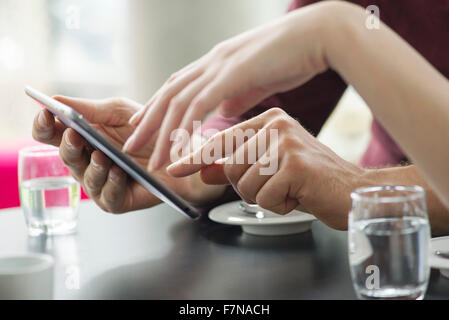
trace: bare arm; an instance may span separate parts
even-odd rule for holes
[[[323,1],[291,13],[269,24],[257,28],[220,43],[204,56],[173,75],[172,79],[166,83],[145,108],[130,120],[137,128],[123,147],[129,152],[136,152],[144,147],[152,134],[160,127],[166,133],[157,137],[160,144],[165,146],[165,151],[153,154],[154,168],[160,166],[170,147],[167,138],[171,130],[177,127],[185,129],[189,132],[193,120],[202,119],[205,114],[216,108],[224,117],[238,116],[266,98],[280,92],[285,92],[302,85],[330,68],[336,71],[361,94],[383,125],[407,153],[445,206],[449,209],[449,149],[447,144],[449,133],[449,82],[409,45],[385,25],[381,23],[380,30],[368,30],[365,26],[366,14],[363,8],[341,1]],[[300,154],[290,157],[297,159],[301,168],[308,164],[316,173],[316,177],[325,177],[333,170],[315,170],[318,166],[311,163],[317,161],[315,145],[307,134],[279,110],[261,115],[259,123],[249,122],[241,125],[254,127],[275,125],[275,129],[283,130],[288,151],[303,150],[308,141],[313,155],[307,158]],[[257,196],[253,181],[246,176],[253,200],[262,199],[266,206],[268,200],[277,201],[284,211],[292,206],[291,197],[304,204],[304,190],[312,190],[318,179],[311,179],[302,173],[298,178],[302,178],[298,193],[279,198],[279,190],[293,191],[279,187],[291,181],[292,185],[298,185],[290,170],[280,171],[273,174],[272,192]],[[171,173],[182,176],[193,173],[198,167],[172,169]],[[327,212],[320,201],[314,209],[325,217]],[[346,181],[347,176],[340,180],[344,190],[355,185]],[[291,132],[284,131],[287,124],[297,133],[297,139],[292,139]],[[343,227],[346,219],[328,222],[339,227]],[[309,201],[318,203],[320,193],[315,192]],[[342,206],[340,218],[345,217],[347,207]],[[413,180],[405,180],[402,184],[414,184]],[[342,191],[336,187],[336,195]],[[286,164],[292,161],[285,158]],[[279,122],[270,123],[274,119]]]
[[[326,28],[325,53],[329,66],[337,71],[348,83],[352,84],[366,101],[376,116],[387,130],[392,135],[422,172],[424,177],[435,190],[447,207],[449,207],[449,149],[448,145],[449,127],[449,82],[408,44],[382,23],[379,30],[370,30],[365,27],[366,13],[357,6],[335,2],[331,12],[333,26]]]
[[[449,216],[448,212],[425,181],[415,166],[399,167],[378,170],[361,168],[342,159],[316,139],[295,120],[280,109],[274,108],[264,113],[221,132],[210,139],[200,148],[186,158],[169,166],[168,173],[178,177],[189,175],[202,169],[201,176],[204,182],[210,184],[225,184],[230,183],[243,199],[249,203],[257,203],[262,207],[281,214],[285,214],[300,205],[330,227],[342,230],[347,229],[348,213],[351,209],[350,193],[355,189],[360,187],[384,185],[421,185],[427,192],[428,211],[433,234],[449,233]],[[279,150],[270,156],[270,167],[277,167],[271,175],[260,175],[260,163],[235,164],[233,159],[251,150],[250,145],[260,138],[261,129],[276,129],[279,135],[273,146]],[[204,150],[214,150],[214,156],[218,159],[226,147],[224,141],[227,137],[240,130],[246,130],[250,128],[257,129],[259,133],[241,144],[232,145],[234,151],[224,163],[208,166],[208,160],[202,156]],[[202,161],[196,162],[196,158]]]
[[[441,235],[449,233],[449,212],[438,198],[433,190],[426,182],[422,175],[414,165],[410,166],[386,168],[387,169],[367,169],[364,175],[366,179],[362,180],[369,182],[370,185],[418,185],[423,187],[426,191],[426,197],[429,217],[431,225],[432,235]]]

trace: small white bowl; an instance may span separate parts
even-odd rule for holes
[[[216,222],[231,225],[237,225],[241,226],[244,232],[248,234],[264,236],[272,236],[298,234],[310,230],[312,222],[316,220],[314,216],[304,212],[295,210],[286,215],[280,215],[259,207],[257,210],[263,212],[263,219],[253,214],[249,214],[242,211],[239,206],[241,201],[235,201],[216,207],[209,212],[209,218]]]
[[[25,253],[27,254],[4,255],[0,257],[0,300],[47,300],[53,298],[53,276],[54,260],[50,255],[34,253]]]
[[[434,251],[449,251],[449,236],[442,237],[436,238],[431,239],[430,252],[430,263],[431,267],[439,269],[441,274],[445,277],[449,278],[449,259],[437,256]]]

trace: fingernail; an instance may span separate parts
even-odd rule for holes
[[[222,158],[215,161],[216,164],[225,164],[226,162],[230,157],[224,157],[226,158]]]
[[[104,167],[99,164],[95,161],[93,157],[91,158],[91,162],[94,168],[98,171],[103,171],[104,169]]]
[[[39,113],[38,120],[39,125],[43,127],[46,127],[47,125],[46,117],[45,116],[44,111],[40,111]]]
[[[129,119],[128,123],[132,125],[134,125],[137,120],[138,116],[139,116],[139,112],[137,112]]]
[[[121,178],[121,175],[116,172],[115,170],[111,169],[109,173],[110,180],[114,181],[115,182],[120,182]]]
[[[140,109],[131,117],[129,121],[132,122],[130,121],[136,122],[138,117],[139,118],[140,118],[146,110],[147,107],[145,106]]]
[[[188,161],[189,159],[189,155],[188,155],[186,156],[185,156],[169,165],[167,168],[167,169],[169,168],[173,168],[183,164],[190,164],[190,161]]]
[[[133,144],[135,139],[135,135],[133,135],[135,134],[131,135],[125,143],[123,147],[123,151],[127,152],[131,149],[132,145]]]
[[[157,168],[158,163],[158,159],[153,157],[150,160],[148,167],[149,171],[155,171]]]
[[[67,134],[65,136],[65,141],[68,147],[72,149],[76,149],[75,148],[71,142]]]
[[[176,167],[176,162],[173,163],[167,166],[166,170],[168,171],[175,167]]]
[[[167,166],[166,170],[169,171],[170,171],[179,166],[182,164],[181,160],[179,160]]]

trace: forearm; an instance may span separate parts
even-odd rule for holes
[[[365,181],[370,181],[370,185],[418,185],[424,188],[426,192],[427,207],[433,235],[449,234],[449,212],[438,198],[432,188],[427,184],[422,175],[415,166],[406,166],[404,167],[395,167],[383,169],[369,169],[365,171]]]
[[[379,30],[370,30],[365,27],[366,13],[359,7],[347,4],[335,3],[329,13],[332,22],[325,32],[325,53],[329,66],[338,72],[348,83],[352,84],[365,100],[387,131],[392,135],[422,172],[427,181],[433,186],[444,203],[449,207],[449,149],[447,143],[449,132],[449,82],[410,46],[384,24],[381,25]]]

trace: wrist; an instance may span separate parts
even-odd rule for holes
[[[358,187],[365,187],[378,186],[393,185],[398,184],[398,180],[395,174],[395,170],[391,170],[391,168],[384,169],[363,169]]]

